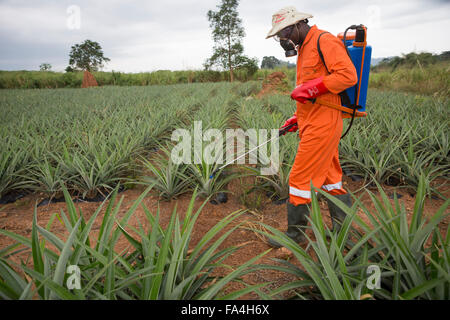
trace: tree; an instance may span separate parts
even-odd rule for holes
[[[284,61],[280,60],[273,56],[264,56],[261,64],[261,68],[264,69],[273,69],[279,67],[295,68],[297,64],[293,64],[287,61]]]
[[[50,71],[52,67],[51,64],[47,63],[43,63],[39,66],[41,72],[42,71]]]
[[[77,70],[97,71],[98,69],[103,67],[104,62],[110,61],[110,59],[105,57],[104,56],[101,46],[97,42],[89,40],[85,40],[82,44],[76,44],[71,47],[71,51],[69,57],[69,64],[72,70]]]
[[[439,56],[438,54],[439,60],[450,60],[450,51],[443,51]]]
[[[253,75],[258,69],[258,59],[256,58],[250,58],[246,56],[240,56],[237,62],[235,67],[238,69],[246,69],[248,74],[249,75]]]
[[[281,64],[281,62],[280,60],[273,56],[264,56],[262,60],[261,67],[263,69],[273,69]]]
[[[248,69],[249,71],[253,70],[256,59],[251,59],[243,55],[244,48],[241,41],[245,34],[243,27],[241,26],[242,21],[238,16],[237,8],[238,4],[238,0],[222,0],[222,4],[218,6],[218,11],[209,10],[207,14],[208,20],[212,29],[212,34],[214,42],[215,42],[213,55],[204,63],[204,67],[208,70],[213,66],[217,66],[230,71],[230,81],[233,82],[233,69],[254,66]],[[257,68],[257,61],[256,63],[256,70]]]

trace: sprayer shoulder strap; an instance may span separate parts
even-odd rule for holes
[[[328,73],[330,74],[330,73],[325,62],[323,54],[320,47],[320,39],[323,34],[326,34],[330,32],[324,31],[318,36],[317,43],[317,47],[318,53]],[[346,51],[350,59],[352,59],[351,58],[347,49],[346,50]]]
[[[329,75],[330,73],[325,62],[323,54],[320,48],[320,39],[323,34],[330,33],[326,31],[324,32],[323,32],[318,36],[317,43],[317,47],[318,53],[321,59],[323,64],[325,67]]]

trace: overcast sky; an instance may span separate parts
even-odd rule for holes
[[[201,69],[204,61],[212,54],[213,42],[206,14],[208,10],[216,10],[220,0],[165,0],[161,1],[119,0],[58,0],[50,1],[0,0],[0,70],[37,70],[42,62],[49,62],[55,71],[63,71],[68,64],[68,56],[72,45],[88,39],[99,42],[106,56],[112,60],[103,69],[130,72],[154,71],[161,69],[178,70]],[[372,57],[383,57],[423,51],[439,53],[450,49],[450,0],[376,0],[372,1],[340,0],[291,1],[257,0],[241,0],[238,9],[246,34],[243,42],[246,55],[258,58],[260,63],[263,56],[274,56],[285,61],[284,52],[277,42],[264,38],[271,27],[272,14],[285,6],[292,5],[300,11],[312,14],[311,24],[335,34],[343,31],[348,25],[363,23],[368,27],[368,42],[373,48]],[[295,63],[295,58],[290,58],[291,62]]]

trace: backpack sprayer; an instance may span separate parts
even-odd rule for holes
[[[210,175],[209,179],[211,179],[222,169],[230,164],[234,163],[234,162],[248,154],[254,151],[268,143],[275,139],[277,139],[284,134],[292,127],[297,124],[295,123],[287,126],[279,130],[279,132],[278,136],[275,136],[268,140],[255,147],[249,151],[230,161],[226,163],[217,169],[213,171],[214,172]]]
[[[319,98],[313,99],[312,103],[317,102],[323,105],[336,109],[341,110],[344,118],[352,118],[346,132],[340,137],[343,138],[349,131],[355,117],[364,117],[367,115],[366,110],[366,103],[372,48],[366,43],[367,29],[363,24],[359,25],[353,25],[347,28],[344,33],[338,34],[338,38],[342,40],[345,48],[357,72],[358,81],[355,85],[339,93],[341,100],[341,106],[324,101]],[[320,37],[327,32],[324,32],[319,35],[317,42],[318,53],[328,73],[330,73],[326,65],[320,46]],[[351,29],[357,31],[347,36],[347,32]]]

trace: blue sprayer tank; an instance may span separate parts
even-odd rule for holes
[[[356,111],[365,112],[366,106],[366,101],[369,78],[372,48],[372,47],[366,44],[366,27],[357,27],[356,32],[345,37],[345,43],[344,41],[344,37],[342,33],[337,36],[343,41],[343,42],[356,69],[358,77],[358,83],[355,85],[345,90],[347,93],[351,103],[360,106]],[[358,91],[359,86],[359,101],[355,101],[355,95]],[[361,66],[363,63],[362,74],[361,73]]]

